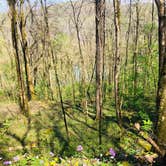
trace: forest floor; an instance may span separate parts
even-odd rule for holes
[[[45,163],[49,163],[47,165],[58,165],[59,161],[63,165],[78,165],[84,163],[84,165],[116,165],[120,166],[137,165],[141,165],[141,161],[145,165],[149,165],[154,161],[139,160],[139,158],[143,156],[145,160],[147,156],[149,158],[155,154],[152,150],[152,145],[144,139],[134,127],[134,123],[137,122],[141,124],[141,126],[145,133],[149,134],[150,132],[151,123],[146,118],[144,114],[142,113],[141,117],[146,119],[139,119],[141,118],[134,115],[134,111],[123,111],[123,129],[120,129],[117,123],[114,108],[107,104],[104,106],[104,110],[102,122],[102,145],[98,146],[98,123],[95,119],[95,114],[92,106],[88,106],[88,112],[84,113],[79,104],[74,105],[68,101],[64,102],[67,118],[67,122],[69,130],[69,141],[68,141],[63,120],[63,115],[59,103],[55,104],[53,102],[33,101],[30,104],[31,116],[30,120],[28,119],[20,113],[18,105],[14,103],[0,103],[0,159],[2,166],[5,159],[6,160],[11,160],[15,156],[21,156],[22,160],[18,162],[24,162],[20,166],[28,164],[33,166],[38,165],[45,165],[38,160],[40,159]],[[116,152],[116,156],[111,156],[109,152],[110,147]],[[83,149],[81,152],[76,151],[78,145],[82,145]],[[49,155],[53,152],[53,156]],[[15,164],[19,166],[19,163]]]

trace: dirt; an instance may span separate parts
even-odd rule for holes
[[[0,103],[0,122],[4,121],[6,119],[14,117],[19,115],[20,113],[21,115],[21,112],[18,104],[14,103]],[[29,102],[29,105],[31,114],[34,114],[44,109],[48,109],[49,108],[49,104],[41,101],[33,101]]]

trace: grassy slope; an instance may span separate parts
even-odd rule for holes
[[[82,145],[84,149],[83,153],[85,157],[92,158],[99,157],[101,152],[105,157],[111,147],[117,152],[117,160],[127,160],[131,162],[131,163],[136,162],[135,157],[137,155],[142,155],[150,153],[151,146],[145,141],[141,138],[133,127],[132,119],[134,118],[133,113],[124,111],[124,129],[121,131],[116,122],[115,113],[111,106],[107,103],[104,108],[103,125],[103,129],[102,146],[98,148],[98,140],[97,121],[93,120],[94,115],[93,108],[89,108],[89,114],[90,116],[86,116],[78,105],[74,107],[72,104],[66,103],[65,106],[67,114],[67,119],[69,127],[70,139],[70,143],[67,142],[65,130],[63,121],[63,117],[60,109],[59,104],[39,102],[30,102],[32,115],[31,116],[31,121],[28,125],[28,120],[23,116],[19,112],[18,107],[14,104],[7,105],[0,104],[1,128],[0,141],[0,145],[1,149],[0,154],[4,158],[9,159],[18,154],[24,153],[26,152],[31,153],[34,155],[49,154],[50,150],[58,156],[66,157],[77,156],[76,148],[78,145]]]

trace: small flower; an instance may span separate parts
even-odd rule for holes
[[[111,148],[110,147],[109,152],[111,156],[111,158],[115,158],[116,154],[116,152]]]
[[[6,165],[11,165],[13,163],[10,161],[4,161],[3,164]]]
[[[55,154],[52,152],[49,153],[51,157],[54,157]]]
[[[20,160],[21,159],[17,156],[15,156],[14,158],[13,156],[13,161],[16,162]]]
[[[0,157],[0,161],[1,160],[4,158]]]
[[[83,151],[83,147],[80,145],[78,145],[76,150],[79,152]]]

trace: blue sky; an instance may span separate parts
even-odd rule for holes
[[[5,12],[3,11],[7,10],[7,4],[6,0],[0,0],[0,12]]]

